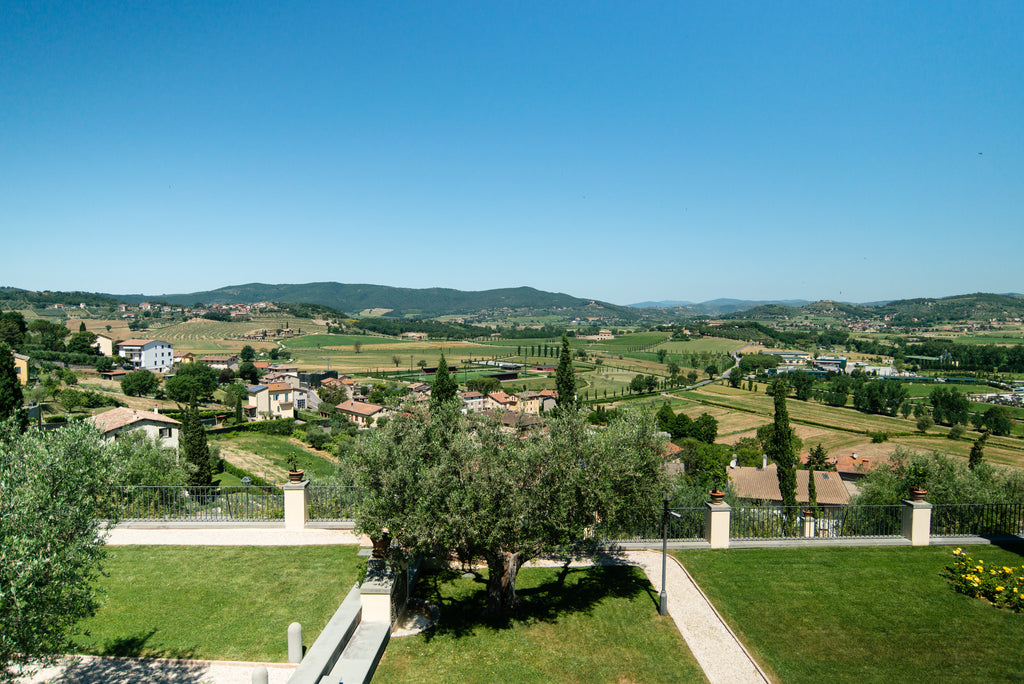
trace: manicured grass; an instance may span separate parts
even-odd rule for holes
[[[523,602],[514,620],[488,620],[483,617],[486,591],[483,579],[463,579],[458,573],[448,572],[425,576],[416,593],[442,610],[437,628],[420,635],[391,640],[374,678],[384,682],[684,682],[704,681],[704,676],[671,619],[657,615],[657,594],[640,570],[628,567],[571,569],[524,569],[518,575],[517,592]]]
[[[782,682],[887,682],[894,681],[947,682],[1021,681],[1024,677],[1024,615],[997,609],[980,600],[955,593],[940,573],[952,560],[951,547],[778,549],[674,552],[758,660]],[[1024,565],[1024,546],[1004,549],[993,546],[971,547],[972,556],[994,566]]]
[[[181,657],[208,659],[283,662],[287,660],[287,627],[293,621],[303,625],[303,643],[309,647],[357,580],[357,547],[343,546],[259,547],[154,546],[109,547],[105,569],[107,573],[98,583],[106,594],[104,607],[94,616],[79,623],[75,641],[81,653],[126,656]]]

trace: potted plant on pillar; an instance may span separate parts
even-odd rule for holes
[[[293,455],[289,455],[288,460],[289,471],[288,474],[290,483],[298,483],[302,481],[304,470],[298,468],[297,458]]]
[[[920,462],[913,462],[907,465],[907,483],[909,490],[910,500],[916,502],[923,501],[927,491],[925,487],[928,476],[928,470],[925,464]]]
[[[710,500],[711,504],[720,504],[724,502],[725,490],[728,483],[728,476],[724,464],[709,468],[710,482],[711,488],[709,492]]]
[[[381,528],[379,536],[371,535],[371,541],[373,548],[371,557],[380,559],[385,558],[391,545],[391,537],[388,528]]]

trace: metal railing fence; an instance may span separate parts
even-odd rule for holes
[[[667,537],[671,541],[695,541],[704,539],[705,508],[673,508],[668,510],[680,516],[668,515]],[[616,542],[625,543],[636,543],[662,541],[662,529],[659,515],[654,521],[638,529],[625,530],[613,535]]]
[[[284,516],[284,500],[282,490],[275,487],[242,486],[230,487],[204,486],[122,486],[112,488],[113,503],[119,511],[121,520],[244,521],[281,520]]]
[[[1024,534],[1024,503],[988,503],[984,504],[934,504],[932,510],[930,535],[938,537],[947,536],[971,536],[1013,534]]]
[[[309,484],[308,489],[308,520],[313,521],[334,521],[350,522],[355,520],[356,506],[364,494],[360,488],[352,486],[328,485],[317,485]]]
[[[811,537],[817,538],[886,537],[899,537],[901,533],[901,505],[871,505],[867,506],[819,507],[809,510],[807,506],[787,507],[782,506],[744,507],[733,507],[730,512],[730,539],[742,540]],[[808,530],[804,523],[813,517],[813,527]]]

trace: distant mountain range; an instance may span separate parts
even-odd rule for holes
[[[11,309],[51,307],[57,303],[74,308],[80,305],[114,307],[118,302],[136,304],[146,301],[178,305],[244,304],[263,301],[322,305],[352,315],[374,315],[400,319],[451,317],[464,317],[469,324],[489,323],[553,317],[565,323],[577,319],[599,325],[645,321],[649,324],[708,315],[729,320],[787,321],[812,319],[842,324],[871,321],[892,325],[912,327],[934,323],[1013,318],[1024,319],[1024,295],[1013,293],[1006,294],[974,293],[941,298],[922,298],[855,304],[824,300],[813,302],[802,300],[746,300],[722,298],[698,303],[682,300],[650,301],[624,306],[526,287],[468,291],[445,288],[412,289],[368,284],[342,284],[334,281],[302,284],[275,284],[253,283],[199,292],[175,294],[104,294],[80,292],[32,291],[0,285],[0,306]]]
[[[560,293],[545,292],[529,287],[495,289],[475,292],[444,288],[413,289],[367,284],[345,284],[334,282],[318,282],[305,284],[275,284],[253,283],[185,294],[145,295],[126,294],[109,296],[130,303],[157,301],[178,305],[207,304],[234,304],[267,301],[322,304],[341,311],[355,314],[368,310],[387,310],[387,317],[433,317],[456,315],[465,316],[529,310],[535,313],[557,313],[563,316],[579,316],[630,321],[640,318],[639,312],[633,309],[596,300],[583,299]]]
[[[798,307],[811,303],[807,300],[746,300],[723,298],[698,303],[670,300],[641,302],[630,306],[634,308],[653,308],[678,310],[683,309],[697,315],[716,315],[727,314],[752,309],[760,306],[778,304],[793,307]]]

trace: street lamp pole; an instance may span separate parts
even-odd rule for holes
[[[669,510],[670,499],[666,496],[664,500],[662,523],[663,546],[662,553],[662,577],[660,597],[659,614],[663,616],[668,614],[667,603],[666,578],[667,576],[667,526],[669,517],[681,518],[680,514]]]

